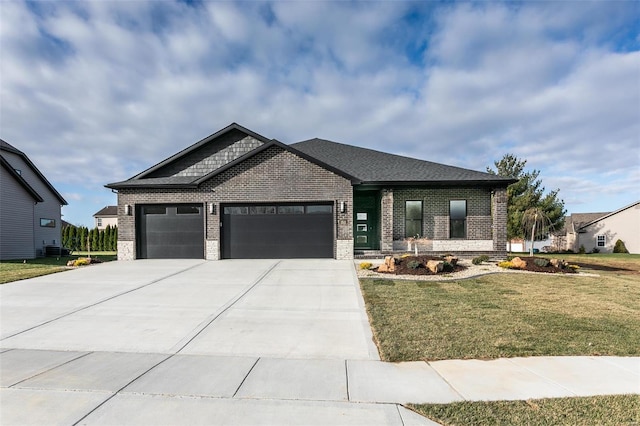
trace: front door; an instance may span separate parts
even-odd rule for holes
[[[363,250],[379,250],[378,216],[379,206],[379,197],[377,192],[370,191],[363,193],[354,193],[354,216],[353,220],[354,224],[354,248]]]

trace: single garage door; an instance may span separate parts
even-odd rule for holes
[[[195,204],[180,204],[176,205],[145,205],[137,206],[137,258],[154,259],[167,259],[171,258],[200,259],[204,258],[204,213],[203,205]]]
[[[303,204],[273,204],[227,205],[223,206],[222,229],[222,257],[227,258],[332,258],[334,243],[334,224],[333,205],[328,203],[307,203]]]

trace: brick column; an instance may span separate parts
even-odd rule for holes
[[[393,210],[394,202],[392,189],[383,189],[381,193],[381,245],[380,249],[384,252],[393,250]]]
[[[506,256],[507,230],[507,219],[508,215],[507,208],[507,203],[508,199],[507,195],[506,188],[494,188],[493,193],[492,202],[493,224],[492,222],[493,242],[493,249],[498,253]]]

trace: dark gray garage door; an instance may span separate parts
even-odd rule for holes
[[[332,258],[334,242],[334,220],[332,204],[308,203],[304,204],[227,205],[223,207],[222,228],[222,257],[227,258]]]
[[[192,204],[182,204],[178,205],[147,205],[137,206],[137,257],[149,259],[176,258],[193,258],[200,259],[204,258],[204,213],[202,205]]]

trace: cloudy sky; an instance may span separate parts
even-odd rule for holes
[[[508,152],[527,160],[527,169],[538,169],[545,188],[558,189],[569,213],[615,210],[640,199],[640,1],[574,2],[565,1],[523,2],[257,2],[147,1],[29,2],[0,0],[0,137],[26,153],[70,203],[62,211],[69,223],[92,225],[92,214],[107,204],[116,204],[116,196],[102,185],[130,177],[233,122],[288,144],[316,137],[483,171]]]

